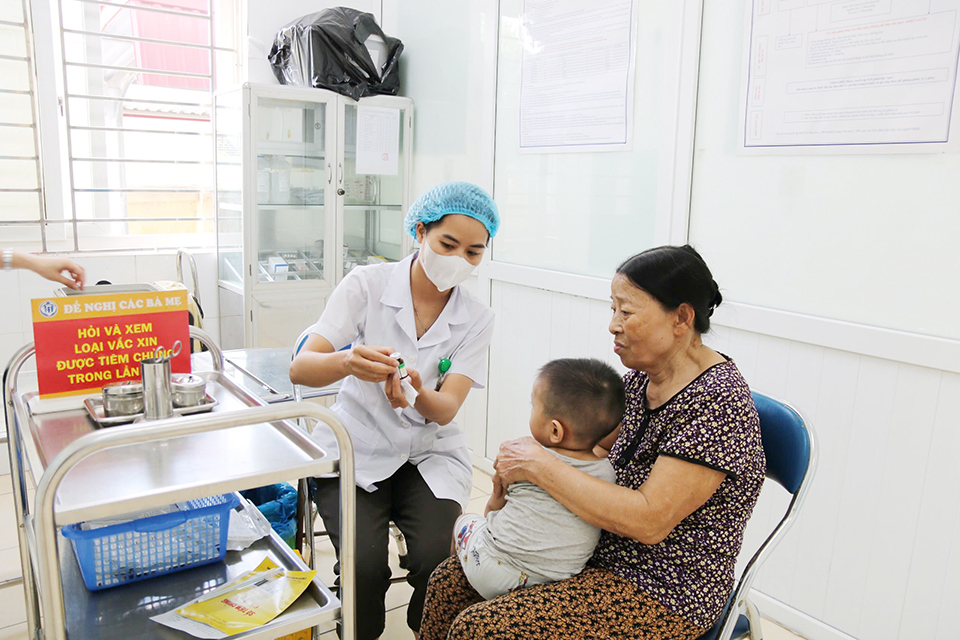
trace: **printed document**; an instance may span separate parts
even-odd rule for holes
[[[917,143],[947,143],[957,75],[960,0],[752,0],[748,29],[746,87],[741,116],[741,149],[861,145],[904,145],[904,152]]]

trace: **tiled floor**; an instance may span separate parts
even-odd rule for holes
[[[0,582],[20,574],[20,563],[15,519],[13,513],[12,489],[9,475],[2,475],[0,479],[0,557]],[[0,589],[0,640],[27,640],[26,617],[21,584],[14,584]],[[413,635],[406,624],[406,604],[410,598],[411,589],[406,583],[400,582],[392,584],[387,594],[387,627],[380,640],[412,640]],[[490,491],[490,477],[475,469],[473,485],[468,511],[482,513]],[[334,550],[328,539],[318,539],[318,558],[317,567],[325,584],[332,584],[333,578]],[[765,640],[803,640],[797,636],[771,622],[764,620],[763,631]],[[398,566],[395,546],[391,544],[390,562],[396,576],[403,572]],[[332,640],[336,638],[335,630],[331,629],[320,635],[325,640]]]

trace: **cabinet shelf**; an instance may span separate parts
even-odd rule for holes
[[[294,208],[311,208],[324,207],[324,202],[318,203],[259,203],[255,206],[260,210],[289,209]]]
[[[344,210],[384,210],[388,211],[395,210],[402,210],[402,205],[369,204],[344,204],[343,206]]]
[[[256,141],[256,153],[258,157],[269,155],[275,155],[291,157],[309,158],[319,160],[325,160],[326,154],[315,146],[310,144],[291,142],[278,142]]]

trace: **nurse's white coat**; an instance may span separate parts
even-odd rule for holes
[[[425,388],[435,388],[439,375],[438,364],[443,357],[451,360],[450,374],[460,374],[472,379],[474,388],[484,388],[487,374],[487,351],[492,337],[494,314],[490,308],[461,287],[456,287],[441,314],[421,339],[417,341],[409,273],[415,253],[399,262],[356,267],[343,280],[331,295],[319,320],[310,330],[327,339],[336,350],[353,343],[388,347],[402,355],[407,367],[419,370]],[[343,382],[333,409],[343,420],[351,435],[355,451],[357,486],[368,491],[375,490],[374,483],[389,477],[407,460],[415,465],[437,498],[454,500],[466,508],[472,483],[472,468],[464,434],[455,421],[443,426],[425,420],[412,406],[402,410],[391,408],[382,384],[366,382],[349,375]],[[331,431],[321,425],[314,431],[313,438],[327,450],[338,450]]]

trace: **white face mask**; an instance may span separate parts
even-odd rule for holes
[[[433,251],[428,240],[424,237],[421,246],[419,257],[423,269],[429,280],[442,292],[453,288],[466,280],[476,267],[460,256],[450,256],[440,255]]]

